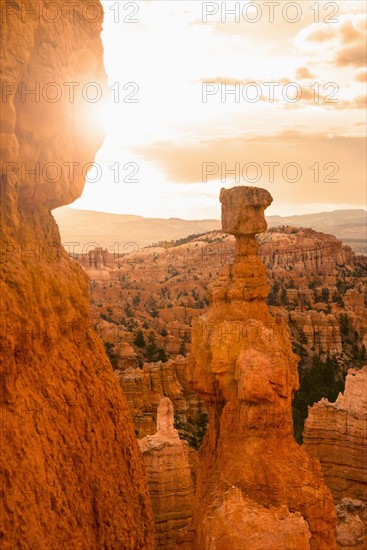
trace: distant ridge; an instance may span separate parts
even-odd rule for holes
[[[220,220],[213,219],[197,220],[186,220],[178,218],[146,218],[142,216],[125,214],[115,214],[84,210],[76,210],[69,207],[63,207],[52,211],[59,226],[63,243],[70,242],[81,244],[75,246],[74,250],[80,252],[87,243],[95,243],[105,248],[113,247],[114,243],[118,242],[123,244],[134,242],[140,247],[166,240],[175,240],[194,234],[203,233],[221,228]],[[350,246],[356,253],[367,254],[367,211],[362,209],[346,209],[329,212],[322,212],[310,214],[286,216],[271,216],[267,217],[269,227],[273,226],[290,225],[298,227],[310,227],[314,230],[332,234]]]

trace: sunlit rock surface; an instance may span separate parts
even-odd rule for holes
[[[258,256],[258,245],[255,234],[266,229],[264,210],[273,200],[264,189],[237,187],[221,191],[223,229],[236,236],[236,257],[234,263],[224,267],[210,290],[211,304],[204,315],[194,323],[191,355],[188,370],[188,377],[194,387],[207,403],[209,411],[209,426],[201,449],[193,516],[196,533],[195,548],[221,550],[225,548],[245,548],[249,550],[272,548],[290,548],[320,550],[336,549],[335,532],[336,516],[330,492],[324,484],[319,463],[298,446],[293,437],[291,406],[293,395],[298,386],[297,357],[293,354],[287,329],[282,319],[275,320],[270,314],[265,301],[268,291],[265,266]],[[233,521],[227,521],[226,511],[230,511]]]
[[[286,227],[280,233],[275,230],[260,236],[261,247],[260,255],[266,267],[275,270],[280,274],[291,270],[298,275],[316,275],[325,276],[337,274],[338,266],[343,265],[354,266],[354,255],[352,250],[349,246],[344,244],[333,235],[318,232],[309,228]]]
[[[0,286],[1,304],[0,373],[1,395],[1,482],[0,547],[5,550],[18,548],[43,550],[72,549],[128,548],[145,550],[153,548],[153,521],[143,464],[125,399],[100,342],[89,326],[88,278],[61,247],[58,229],[49,209],[70,202],[80,195],[84,184],[86,163],[92,162],[103,136],[93,123],[95,104],[80,101],[80,93],[73,104],[64,96],[53,103],[42,95],[50,82],[64,88],[63,83],[76,80],[82,87],[86,82],[97,82],[103,89],[106,84],[100,36],[102,25],[102,7],[97,1],[92,3],[101,16],[92,24],[85,11],[85,3],[73,2],[74,18],[63,1],[57,0],[47,7],[44,1],[1,1],[2,38],[0,59],[2,89],[15,89],[1,105],[1,267]],[[57,22],[51,24],[42,13],[45,8],[50,20],[52,8],[63,15]],[[64,170],[65,163],[76,163],[73,178]],[[22,96],[22,91],[36,89],[36,95]],[[35,17],[29,13],[37,9]]]

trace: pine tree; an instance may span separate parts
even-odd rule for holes
[[[146,346],[143,333],[141,330],[139,330],[136,337],[134,341],[134,343],[137,347],[142,348]]]

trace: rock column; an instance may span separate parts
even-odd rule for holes
[[[331,550],[335,548],[335,511],[330,493],[324,484],[318,461],[309,457],[294,440],[291,405],[294,393],[299,387],[297,370],[298,358],[292,351],[289,335],[284,321],[271,317],[265,300],[268,293],[265,267],[259,257],[256,234],[267,229],[263,210],[272,203],[272,197],[266,190],[253,187],[236,187],[221,192],[223,230],[234,235],[236,239],[236,255],[234,263],[224,267],[210,290],[210,305],[204,315],[194,323],[192,349],[188,370],[188,377],[192,385],[207,403],[210,418],[208,431],[200,451],[200,462],[194,508],[195,543],[197,548],[215,550],[265,550],[289,550],[293,549]]]
[[[149,435],[139,441],[148,478],[149,486],[154,514],[156,531],[155,536],[156,548],[162,550],[191,550],[193,535],[191,523],[194,489],[190,468],[188,444],[180,439],[177,431],[174,427],[174,411],[172,402],[167,396],[160,401],[157,413],[157,434]]]

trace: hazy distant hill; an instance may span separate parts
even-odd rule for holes
[[[312,214],[288,216],[289,217],[271,216],[267,218],[269,226],[293,225],[297,227],[309,227],[317,231],[334,235],[350,246],[356,253],[367,254],[367,212],[362,209],[351,209],[347,210],[338,210],[330,212],[324,212]]]
[[[193,234],[202,233],[216,229],[220,229],[221,225],[220,220],[184,220],[177,218],[162,219],[156,218],[145,218],[140,216],[112,214],[89,211],[74,210],[68,207],[64,207],[52,211],[59,226],[63,242],[81,242],[81,247],[75,247],[75,251],[80,250],[86,243],[95,242],[107,249],[116,242],[122,243],[135,242],[141,247],[163,240],[175,240]]]
[[[162,219],[158,218],[145,218],[141,216],[112,214],[92,211],[75,210],[69,207],[63,207],[52,211],[59,226],[63,242],[81,243],[75,247],[75,251],[81,251],[86,244],[93,242],[105,248],[113,247],[114,243],[118,242],[122,244],[134,242],[140,247],[164,240],[174,240],[194,234],[220,229],[221,225],[219,220],[212,219],[204,220],[185,220],[177,218]],[[269,226],[291,225],[299,227],[310,227],[318,231],[333,234],[351,246],[355,252],[367,254],[367,212],[362,209],[353,209],[285,217],[277,216],[271,216],[267,218]]]

